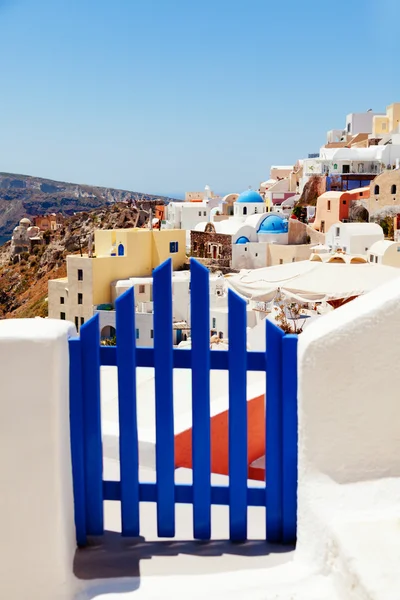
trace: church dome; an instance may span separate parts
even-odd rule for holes
[[[236,240],[236,244],[244,244],[249,243],[249,239],[248,238],[244,236],[241,236]]]
[[[287,219],[283,219],[278,216],[270,214],[262,221],[258,230],[258,233],[287,233],[288,229],[288,223]]]
[[[250,189],[240,194],[236,201],[238,203],[262,203],[264,202],[262,197],[255,191]]]

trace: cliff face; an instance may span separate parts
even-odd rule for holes
[[[144,202],[160,200],[160,204],[169,202],[171,198],[109,188],[99,187],[61,182],[30,176],[0,173],[0,236],[11,235],[13,229],[22,217],[31,217],[41,214],[59,212],[65,215],[71,215],[77,212],[91,210],[109,204],[130,200]]]
[[[48,280],[66,276],[66,255],[75,253],[86,252],[89,240],[95,229],[129,228],[146,224],[149,215],[133,204],[116,202],[112,205],[90,211],[80,212],[67,218],[62,228],[46,236],[48,242],[34,247],[31,253],[26,252],[18,256],[12,256],[11,241],[0,247],[0,318],[28,318],[36,316],[47,316],[47,308]],[[139,206],[147,205],[151,206],[151,201],[138,201]]]

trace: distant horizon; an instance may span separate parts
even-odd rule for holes
[[[184,200],[186,193],[192,191],[203,191],[207,184],[205,184],[203,188],[194,188],[183,191],[167,193],[156,191],[158,192],[130,189],[108,185],[99,185],[96,183],[88,182],[72,181],[56,179],[42,175],[18,172],[0,171],[0,175],[9,175],[15,177],[28,177],[46,180],[58,183],[63,183],[71,185],[75,185],[104,188],[109,188],[133,193],[144,194],[155,196],[162,196]],[[214,190],[211,188],[214,194],[222,197],[231,192],[225,192],[221,193]],[[245,190],[241,190],[236,193],[240,193]]]

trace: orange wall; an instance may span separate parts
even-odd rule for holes
[[[248,413],[248,465],[265,454],[265,418],[264,395],[263,395],[248,401],[247,405]],[[229,474],[228,435],[228,419],[229,411],[225,411],[211,418],[211,472],[227,475]],[[175,436],[175,468],[181,467],[192,468],[192,430],[190,429]]]
[[[351,191],[345,193],[350,197],[350,201],[368,199],[370,196],[370,186],[366,186],[365,188],[354,190],[356,191]]]
[[[348,219],[350,203],[351,201],[350,195],[346,192],[341,195],[339,202],[339,220],[341,221],[344,219]]]

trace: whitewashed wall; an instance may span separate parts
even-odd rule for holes
[[[2,388],[0,404],[0,471],[1,483],[0,506],[1,557],[0,564],[0,597],[9,600],[39,599],[44,600],[68,600],[73,597],[77,582],[72,573],[75,544],[75,532],[73,512],[72,475],[70,458],[68,336],[77,334],[71,324],[59,320],[41,319],[5,320],[0,322],[0,369]]]
[[[400,346],[397,341],[400,328],[400,278],[354,301],[316,321],[299,337],[299,436],[298,517],[298,533],[297,560],[306,561],[327,573],[340,574],[341,582],[345,580],[344,570],[355,571],[351,576],[361,580],[368,576],[368,562],[356,564],[362,553],[362,543],[356,551],[352,541],[344,543],[346,531],[350,531],[350,524],[360,524],[354,540],[360,540],[363,519],[373,524],[377,518],[376,538],[367,539],[366,544],[374,544],[379,538],[381,516],[373,517],[379,506],[385,504],[385,516],[392,511],[400,515],[400,404],[399,400],[400,378]],[[338,559],[344,551],[348,555],[345,561]],[[373,559],[383,561],[378,552]]]

